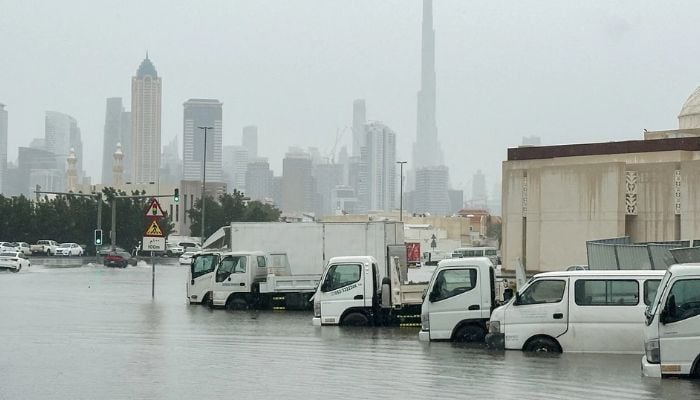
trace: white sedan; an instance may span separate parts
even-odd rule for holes
[[[17,242],[19,249],[23,254],[28,256],[33,254],[32,253],[29,244],[25,242]]]
[[[185,252],[179,258],[179,263],[182,264],[190,265],[192,261],[192,259],[195,254],[195,252]]]
[[[31,264],[27,257],[21,252],[14,251],[12,252],[0,252],[0,269],[7,269],[13,272],[19,272],[23,267],[28,268]]]
[[[83,256],[83,251],[82,247],[75,243],[62,243],[57,247],[56,252],[57,257],[61,255],[68,256]]]

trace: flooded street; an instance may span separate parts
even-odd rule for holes
[[[174,264],[157,266],[155,300],[151,300],[151,267],[143,263],[124,269],[109,269],[101,266],[83,265],[77,260],[35,260],[33,267],[16,274],[0,271],[0,373],[3,378],[0,399],[127,399],[273,398],[296,399],[323,398],[395,398],[438,399],[448,398],[635,399],[688,399],[700,397],[700,383],[684,380],[643,379],[640,375],[640,356],[587,355],[567,354],[550,358],[514,352],[498,353],[446,343],[419,343],[416,328],[370,328],[348,329],[312,327],[310,312],[229,312],[185,304],[186,268]]]

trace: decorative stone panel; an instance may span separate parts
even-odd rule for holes
[[[626,215],[637,215],[638,193],[637,194],[638,186],[638,176],[637,171],[625,171],[625,201]]]

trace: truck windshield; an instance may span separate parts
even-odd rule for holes
[[[222,260],[216,274],[216,281],[221,282],[233,273],[245,273],[246,271],[247,256],[225,256]]]
[[[192,279],[193,279],[211,272],[213,271],[218,257],[214,254],[203,254],[195,256],[193,263],[191,267],[192,275]]]

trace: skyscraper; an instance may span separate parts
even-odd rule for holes
[[[314,209],[314,203],[315,193],[312,174],[312,164],[311,155],[297,148],[292,148],[285,155],[283,162],[283,170],[281,194],[282,198],[282,210],[287,213],[293,213],[312,212]]]
[[[242,146],[248,149],[248,155],[251,160],[257,159],[258,155],[258,131],[257,126],[250,125],[243,128],[242,137]]]
[[[361,149],[365,144],[366,105],[364,99],[357,99],[353,101],[353,116],[352,131],[353,137],[352,152],[352,156],[359,157],[361,154]]]
[[[161,80],[147,54],[139,67],[136,74],[132,79],[131,117],[132,121],[131,162],[131,178],[133,183],[140,183],[159,182],[161,151]]]
[[[81,133],[76,120],[72,116],[62,113],[48,110],[45,114],[45,138],[46,150],[54,154],[56,157],[58,168],[65,171],[67,166],[65,161],[70,153],[70,148],[74,149],[75,155],[77,159],[77,169],[78,179],[82,178],[83,172],[82,164],[83,162],[83,147],[81,137]]]
[[[477,172],[473,175],[472,186],[472,192],[470,204],[471,207],[476,207],[485,208],[487,204],[487,199],[486,180],[485,176],[481,170],[477,170]]]
[[[443,164],[443,154],[438,141],[436,119],[436,85],[435,62],[435,32],[433,27],[432,8],[432,0],[423,0],[422,45],[421,68],[421,88],[417,95],[417,135],[413,150],[413,169]]]
[[[450,214],[450,201],[448,191],[448,186],[449,176],[447,167],[443,166],[434,166],[421,168],[416,170],[416,189],[413,195],[414,209],[413,211],[421,214],[428,213],[434,215],[445,215]]]
[[[248,153],[248,149],[242,146],[235,146],[224,146],[224,152],[225,156],[223,160],[224,179],[230,192],[233,192],[234,189],[246,193],[246,173],[248,164],[250,159]]]
[[[183,142],[183,170],[184,180],[202,180],[202,172],[204,152],[204,130],[198,127],[214,127],[207,132],[206,167],[206,180],[213,182],[223,182],[222,169],[222,103],[215,99],[190,99],[184,103]]]
[[[359,199],[364,210],[382,210],[389,211],[395,207],[397,174],[396,173],[396,134],[387,126],[380,122],[372,122],[365,125],[365,144],[361,156],[362,167],[365,171],[362,175],[366,181],[362,191],[363,196]]]
[[[8,112],[4,109],[5,105],[0,102],[0,194],[4,193],[3,190],[3,186],[6,180],[5,178],[7,169],[8,137]]]
[[[124,156],[129,154],[131,138],[131,128],[130,113],[125,112],[121,98],[115,97],[106,99],[106,107],[103,146],[102,173],[102,183],[107,185],[113,184],[113,155],[117,148],[117,143],[121,144],[121,148],[123,153],[123,165],[128,167],[128,158]]]
[[[264,158],[258,158],[247,164],[245,176],[245,194],[253,200],[258,200],[273,199],[273,172],[270,168],[268,161]]]

